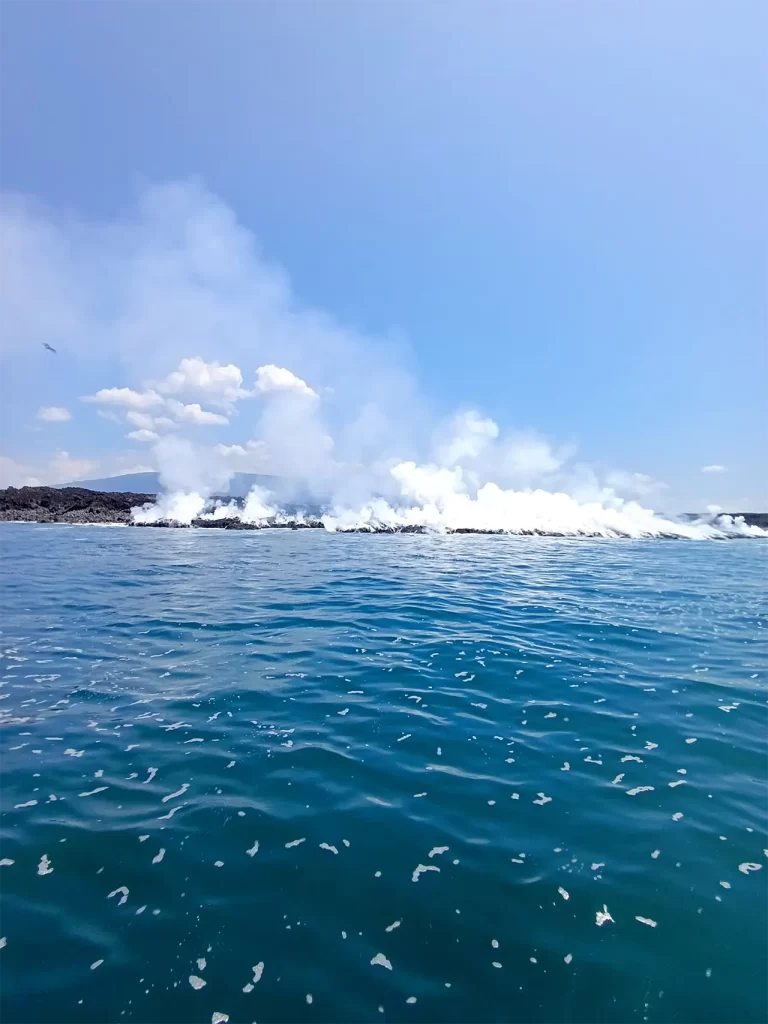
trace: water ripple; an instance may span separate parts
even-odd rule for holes
[[[317,532],[247,535],[207,532],[66,529],[3,524],[0,738],[2,745],[2,986],[4,1019],[17,1022],[209,1021],[215,1009],[235,1021],[763,1021],[766,1014],[762,976],[766,955],[768,649],[765,545],[582,541],[500,537],[339,537]]]

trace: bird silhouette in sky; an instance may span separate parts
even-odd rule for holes
[[[57,354],[57,350],[54,348],[49,344],[45,342],[42,343],[42,344],[44,348],[51,352],[55,354]]]

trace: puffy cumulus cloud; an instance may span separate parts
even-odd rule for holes
[[[127,433],[125,437],[140,442],[147,443],[159,440],[159,435],[151,429],[142,428]]]
[[[162,381],[154,383],[146,382],[141,391],[125,387],[105,388],[83,399],[88,402],[120,409],[127,423],[137,428],[126,436],[135,440],[146,441],[155,439],[159,430],[174,428],[180,424],[190,424],[206,426],[226,425],[230,420],[227,415],[203,409],[199,403],[185,403],[175,398],[168,397],[169,393],[203,391],[227,410],[231,410],[233,402],[250,394],[241,388],[242,372],[235,365],[222,366],[216,363],[209,364],[197,357],[181,360],[179,368]],[[119,417],[100,410],[102,415],[120,422]]]
[[[122,408],[128,410],[140,411],[159,407],[164,404],[164,399],[152,389],[140,392],[127,387],[112,387],[102,389],[90,396],[85,396],[84,400],[88,402]]]
[[[259,395],[280,394],[286,394],[314,400],[318,398],[317,393],[303,380],[287,369],[273,364],[257,367],[255,393]]]
[[[155,426],[155,417],[148,414],[131,410],[125,416],[127,422],[139,429],[149,430],[153,430]]]
[[[72,417],[71,413],[66,408],[53,406],[43,406],[38,410],[37,419],[45,422],[54,423],[61,423],[70,421]]]
[[[727,467],[723,465],[719,464],[710,464],[702,467],[701,472],[706,473],[722,473],[727,471]]]
[[[178,422],[199,425],[226,425],[229,421],[227,416],[202,409],[198,403],[185,404],[173,399],[169,399],[166,404],[167,408]]]
[[[163,380],[156,383],[155,387],[158,392],[169,395],[186,394],[205,396],[209,401],[229,405],[243,398],[248,397],[250,393],[242,388],[243,376],[239,367],[233,364],[222,365],[217,362],[209,363],[199,357],[183,358],[176,369]]]

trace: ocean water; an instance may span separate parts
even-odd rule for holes
[[[768,685],[767,544],[762,542],[606,541],[464,536],[342,536],[317,531],[256,533],[2,524],[2,768],[0,966],[3,1022],[74,1022],[233,1022],[749,1022],[766,1020],[768,828]]]

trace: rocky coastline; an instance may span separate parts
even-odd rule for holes
[[[154,494],[122,492],[104,492],[75,487],[26,486],[21,488],[9,487],[0,491],[0,521],[18,521],[44,523],[96,524],[104,525],[131,524],[130,508],[156,500]]]

